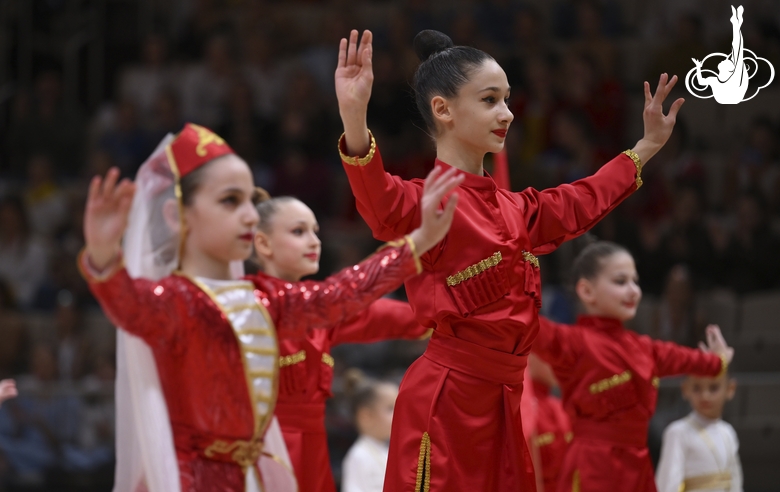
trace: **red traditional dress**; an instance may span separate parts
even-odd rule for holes
[[[406,282],[407,295],[421,325],[435,329],[424,356],[415,361],[404,377],[395,409],[385,489],[392,492],[413,491],[535,490],[533,468],[523,435],[520,411],[523,376],[529,350],[538,330],[538,310],[541,299],[537,254],[549,253],[564,241],[584,233],[637,188],[639,167],[628,156],[620,154],[591,177],[542,192],[531,189],[516,193],[498,189],[492,177],[464,173],[465,180],[457,190],[460,197],[450,232],[442,242],[421,257],[424,273]],[[360,213],[378,239],[397,237],[420,224],[420,203],[424,180],[404,181],[385,172],[374,138],[368,156],[361,158],[346,157],[343,139],[340,144],[344,166]],[[437,160],[435,164],[449,170],[449,165]]]
[[[564,408],[572,420],[573,440],[564,462],[557,491],[595,491],[656,492],[653,470],[646,443],[649,421],[656,407],[658,378],[682,374],[714,376],[726,370],[725,360],[716,355],[666,342],[656,341],[628,330],[616,319],[582,315],[574,326],[558,324],[542,318],[539,334],[534,345],[534,352],[551,365],[561,386]]]
[[[246,280],[220,280],[188,277],[171,271],[181,248],[180,228],[171,227],[162,209],[181,198],[179,178],[232,151],[222,139],[209,130],[189,123],[177,137],[169,136],[140,168],[125,238],[127,268],[119,261],[98,275],[83,254],[78,264],[108,318],[121,329],[117,389],[126,404],[118,406],[118,444],[117,482],[117,491],[130,492],[147,489],[155,492],[228,492],[294,490],[292,471],[283,467],[287,456],[281,437],[275,440],[274,410],[278,391],[279,363],[278,336],[303,338],[309,329],[333,326],[368,307],[371,302],[398,287],[405,278],[422,270],[410,239],[393,242],[372,257],[321,282],[290,283],[260,274]],[[155,416],[144,413],[151,405],[157,410]],[[167,207],[170,214],[182,206]]]
[[[279,341],[280,363],[280,384],[276,412],[297,478],[300,492],[336,492],[335,485],[331,471],[324,420],[326,400],[332,396],[331,388],[334,361],[330,353],[331,347],[344,343],[368,343],[391,339],[420,339],[428,331],[417,323],[410,307],[407,303],[386,299],[379,299],[359,315],[346,322],[327,329],[311,330],[305,339],[284,339]]]
[[[537,402],[537,409],[538,413],[534,443],[539,450],[544,488],[544,492],[555,492],[565,455],[572,437],[571,426],[560,399],[550,394],[550,387],[538,381],[532,381]]]

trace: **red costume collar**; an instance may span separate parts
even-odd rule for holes
[[[577,325],[599,329],[606,331],[619,331],[624,329],[623,323],[620,321],[614,318],[586,315],[580,315],[577,319]]]
[[[495,191],[497,190],[497,186],[494,180],[486,171],[483,171],[485,176],[478,176],[474,174],[462,171],[463,170],[458,169],[458,173],[464,175],[464,180],[461,186],[471,188]],[[453,167],[437,158],[435,161],[435,166],[441,166],[445,171]]]

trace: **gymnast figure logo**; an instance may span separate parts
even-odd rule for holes
[[[757,95],[760,90],[766,87],[772,82],[775,73],[772,64],[764,58],[756,56],[754,52],[744,47],[743,37],[741,31],[744,9],[741,5],[736,9],[731,5],[732,15],[730,20],[732,24],[732,52],[728,55],[721,53],[712,53],[700,61],[692,59],[696,66],[687,73],[685,80],[686,87],[690,93],[696,97],[704,99],[712,97],[720,104],[737,104],[751,99]],[[770,73],[768,81],[748,97],[745,97],[748,90],[749,82],[758,72],[761,61],[768,66]],[[718,65],[718,73],[708,69],[702,69],[702,65],[711,57],[722,58]],[[698,93],[707,93],[708,86],[712,90],[712,94],[702,95]],[[702,75],[713,75],[706,77]]]

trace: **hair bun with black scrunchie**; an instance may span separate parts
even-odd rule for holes
[[[454,46],[452,39],[443,33],[435,30],[423,30],[416,35],[413,42],[415,51],[420,61],[423,62],[433,55]]]

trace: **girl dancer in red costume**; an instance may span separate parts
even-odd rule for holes
[[[656,486],[647,444],[648,425],[656,404],[659,377],[686,374],[713,376],[725,373],[734,352],[725,342],[717,325],[707,327],[707,345],[698,350],[654,340],[625,329],[622,323],[634,317],[641,294],[633,258],[624,248],[610,242],[597,242],[586,247],[575,261],[573,269],[577,295],[588,314],[579,317],[575,326],[557,324],[542,318],[539,333],[533,347],[534,352],[551,365],[561,386],[564,407],[572,421],[573,439],[565,459],[557,487],[558,492],[577,491],[656,492]]]
[[[249,168],[222,139],[206,128],[188,124],[178,136],[167,138],[139,171],[135,184],[125,180],[117,184],[119,171],[112,168],[104,180],[96,176],[91,183],[85,215],[86,248],[79,261],[91,289],[112,321],[150,346],[161,386],[167,425],[151,430],[170,437],[168,441],[140,441],[141,473],[123,478],[118,490],[135,490],[143,479],[151,492],[199,491],[289,491],[295,488],[291,470],[282,466],[287,454],[283,444],[275,450],[271,438],[279,372],[277,337],[304,337],[308,329],[336,325],[421,270],[416,250],[423,253],[443,238],[450,225],[457,199],[450,199],[443,211],[436,210],[444,195],[463,180],[452,173],[432,172],[425,186],[422,226],[357,266],[346,269],[323,282],[288,282],[261,274],[246,280],[235,280],[230,264],[250,256],[258,216],[253,201],[256,194]],[[120,372],[135,370],[136,359],[120,360]],[[148,387],[131,385],[132,397],[143,398]],[[139,270],[156,273],[156,278],[134,278]],[[168,448],[174,460],[167,462],[158,447]],[[126,229],[124,245],[127,255],[123,255],[121,244]]]
[[[335,492],[335,483],[331,472],[324,421],[326,400],[332,396],[331,389],[334,361],[330,354],[331,347],[344,343],[367,343],[389,339],[419,339],[428,331],[416,322],[410,306],[406,303],[389,299],[379,299],[358,315],[347,321],[327,328],[309,331],[305,339],[284,339],[279,341],[280,363],[280,382],[276,412],[298,482],[300,492]],[[312,210],[299,200],[291,197],[277,197],[260,203],[256,206],[260,219],[255,239],[255,249],[265,274],[290,282],[298,282],[303,277],[318,273],[320,252],[319,226]]]
[[[436,168],[455,170],[465,180],[458,190],[461,198],[450,234],[422,258],[424,273],[405,283],[418,322],[435,330],[425,354],[410,367],[401,386],[394,418],[385,487],[389,491],[535,490],[534,477],[523,434],[519,409],[524,367],[539,326],[540,288],[537,255],[551,252],[564,241],[583,233],[639,187],[641,167],[666,143],[683,100],[676,100],[666,117],[661,106],[677,79],[662,75],[654,96],[645,82],[644,136],[633,149],[618,155],[591,177],[542,192],[530,189],[517,193],[497,189],[495,182],[482,171],[485,153],[500,151],[513,117],[506,104],[510,89],[505,73],[490,55],[470,47],[454,46],[448,37],[435,31],[423,31],[415,38],[415,48],[421,60],[414,82],[417,104],[437,147]],[[335,80],[340,112],[345,131],[338,147],[359,211],[378,239],[389,239],[412,229],[420,222],[422,180],[405,181],[384,172],[380,151],[365,122],[373,79],[371,32],[365,31],[359,46],[357,30],[341,42]]]

